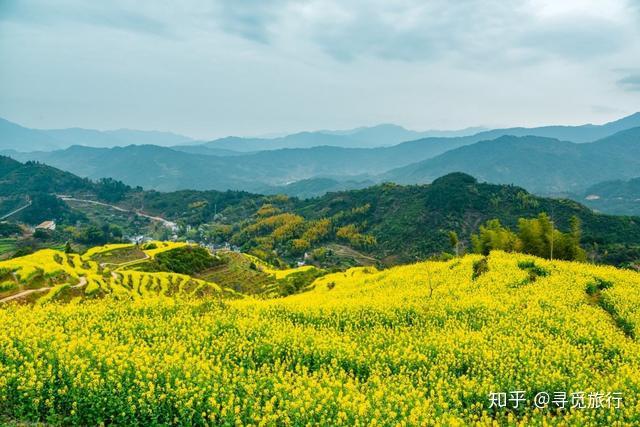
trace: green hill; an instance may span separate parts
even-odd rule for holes
[[[330,193],[322,197],[303,200],[280,195],[267,196],[231,191],[226,192],[189,190],[166,193],[129,188],[115,181],[92,182],[44,165],[33,163],[20,164],[4,158],[4,185],[27,193],[33,188],[65,193],[86,192],[99,199],[102,193],[116,200],[126,216],[136,216],[131,212],[140,210],[192,228],[185,237],[211,243],[231,243],[274,263],[292,263],[301,259],[306,252],[319,265],[347,265],[362,259],[373,258],[385,264],[395,264],[451,251],[448,235],[450,231],[456,231],[466,249],[470,247],[470,236],[488,219],[499,219],[506,227],[515,228],[519,218],[532,218],[543,212],[551,215],[559,229],[568,231],[570,218],[576,215],[582,222],[582,243],[591,258],[614,264],[636,261],[640,256],[640,221],[634,217],[618,217],[598,214],[573,201],[537,197],[516,186],[479,183],[471,176],[455,173],[435,180],[433,184],[407,186],[384,184],[363,189]],[[70,206],[47,193],[37,193],[33,200],[42,200],[37,209],[41,216],[30,221],[60,217],[74,222],[74,214],[90,215],[99,232],[102,224],[113,223],[115,219],[106,215],[98,216],[83,209],[81,204]],[[339,250],[335,247],[347,247],[356,252]],[[139,226],[128,220],[118,223]]]
[[[448,235],[449,231],[456,231],[465,246],[470,247],[470,234],[477,232],[479,226],[489,219],[499,219],[506,227],[515,228],[519,218],[532,218],[543,212],[551,214],[558,229],[569,230],[571,217],[576,216],[582,221],[582,244],[595,258],[606,253],[605,261],[617,264],[639,259],[640,219],[633,217],[620,217],[598,214],[574,201],[533,196],[520,187],[479,183],[467,174],[455,173],[438,179],[429,185],[402,186],[393,184],[385,184],[364,189],[332,193],[318,198],[302,200],[280,196],[249,196],[218,211],[218,217],[215,222],[209,203],[197,204],[198,192],[190,193],[193,209],[184,211],[179,215],[196,220],[191,225],[209,223],[202,235],[215,242],[229,241],[272,262],[280,258],[290,262],[301,257],[305,251],[321,259],[332,255],[332,251],[323,250],[333,243],[346,245],[366,255],[376,258],[386,264],[405,262],[452,250]],[[161,201],[165,198],[175,200],[174,193],[153,193],[157,214],[168,214]],[[202,198],[203,202],[210,193],[204,192]]]
[[[612,214],[625,215],[640,215],[640,178],[635,178],[627,181],[621,180],[617,180],[602,182],[594,185],[585,190],[582,195],[575,197],[580,199],[584,204],[595,210]]]

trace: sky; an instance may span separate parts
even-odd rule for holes
[[[341,129],[392,122],[416,130],[568,124],[603,123],[640,110],[640,0],[307,0],[202,0],[162,1],[0,0],[0,117],[34,128],[80,127],[102,129],[124,128],[171,131],[202,139],[233,135],[249,136],[319,129]]]

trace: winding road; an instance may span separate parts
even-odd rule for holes
[[[0,220],[4,220],[9,217],[25,209],[30,206],[31,206],[32,202],[30,200],[27,204],[5,215],[1,217],[0,216]]]
[[[57,197],[64,201],[71,201],[76,202],[87,203],[111,208],[118,211],[126,213],[133,213],[139,216],[155,221],[161,222],[165,227],[173,229],[177,224],[164,218],[156,216],[149,215],[138,211],[125,209],[121,207],[93,200],[84,199],[80,199],[68,196],[61,195],[57,195]]]
[[[21,298],[34,293],[41,293],[53,289],[53,287],[44,287],[42,288],[25,290],[17,293],[5,298],[0,299],[0,303],[5,303],[16,299]],[[87,283],[87,279],[84,277],[80,277],[78,284],[70,286],[72,289],[84,287]]]

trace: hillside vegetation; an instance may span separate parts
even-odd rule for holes
[[[444,252],[453,252],[448,235],[454,230],[460,238],[462,252],[472,250],[471,237],[485,221],[496,219],[509,229],[515,229],[521,220],[534,218],[543,213],[553,217],[555,229],[569,233],[574,216],[581,224],[580,242],[590,258],[616,264],[636,260],[635,249],[640,241],[640,219],[633,217],[617,217],[597,214],[574,201],[536,197],[519,187],[478,183],[474,178],[464,174],[454,173],[438,179],[429,185],[415,186],[402,186],[386,184],[365,189],[328,194],[320,198],[301,201],[280,196],[246,200],[223,211],[222,216],[228,215],[229,219],[220,218],[202,231],[205,237],[217,241],[229,241],[274,264],[280,259],[292,260],[306,252],[320,263],[331,257],[330,247],[335,243],[346,245],[378,260],[387,265],[405,263]]]
[[[633,425],[639,423],[640,344],[637,339],[640,316],[640,274],[629,271],[494,252],[486,257],[475,255],[444,262],[425,262],[379,271],[373,267],[357,268],[316,278],[310,291],[279,299],[225,298],[219,293],[195,299],[182,292],[171,298],[149,296],[130,298],[77,299],[68,304],[50,303],[30,307],[12,304],[0,310],[0,323],[5,331],[0,338],[0,393],[3,415],[19,421],[91,425],[106,423],[141,425],[181,422],[191,425],[221,424],[424,425],[532,425]],[[532,401],[539,392],[565,393],[567,401],[584,392],[585,408],[560,409],[553,401],[536,410]],[[522,390],[524,399],[517,410],[491,407],[490,393]],[[603,393],[598,409],[588,403],[595,392]]]
[[[627,181],[621,180],[608,181],[596,184],[586,189],[582,195],[576,198],[581,200],[581,202],[593,209],[598,211],[621,215],[640,215],[640,176]]]
[[[29,197],[31,189],[42,188],[117,205],[119,210],[103,205],[66,202],[49,193],[34,192],[28,200],[20,193],[0,201],[3,211],[9,212],[30,202],[29,206],[12,218],[34,225],[44,220],[55,219],[59,227],[43,241],[18,243],[12,247],[28,252],[43,246],[63,246],[68,241],[80,247],[119,241],[128,236],[143,234],[161,239],[169,239],[173,232],[159,222],[137,215],[142,212],[171,220],[179,225],[180,238],[206,243],[231,243],[275,265],[292,264],[307,254],[316,265],[326,267],[354,265],[366,259],[392,265],[452,251],[448,236],[451,231],[459,236],[462,251],[471,249],[471,237],[485,221],[496,219],[513,230],[521,219],[531,219],[544,212],[551,217],[560,232],[569,232],[571,218],[577,217],[582,225],[581,244],[589,259],[616,265],[633,263],[640,260],[640,220],[636,217],[620,217],[598,214],[573,201],[538,197],[517,186],[481,183],[467,174],[453,173],[437,179],[432,184],[407,186],[383,184],[363,189],[330,193],[322,197],[302,200],[281,195],[265,196],[236,191],[223,192],[186,190],[168,193],[131,188],[114,180],[87,181],[47,166],[33,163],[23,164],[5,158],[5,186],[20,188]],[[18,179],[31,173],[39,177],[27,184]]]

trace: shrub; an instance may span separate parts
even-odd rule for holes
[[[486,257],[484,257],[479,260],[473,262],[473,270],[472,279],[474,280],[481,276],[483,274],[489,271],[488,261]]]

